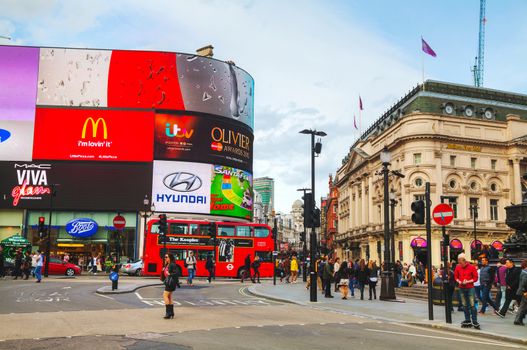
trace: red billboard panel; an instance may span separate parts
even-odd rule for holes
[[[37,108],[36,112],[33,154],[33,160],[83,160],[106,161],[153,161],[153,138],[154,116],[153,112],[135,111],[125,111],[94,109]]]

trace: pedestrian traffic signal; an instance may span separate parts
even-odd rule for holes
[[[303,206],[303,209],[304,227],[309,228],[313,227],[313,220],[312,222],[313,216],[313,210],[314,206],[313,195],[312,193],[305,193],[305,194],[302,198],[304,202],[302,208]]]
[[[315,208],[312,212],[312,219],[313,225],[316,229],[317,228],[321,227],[321,212],[319,208]]]
[[[159,217],[159,230],[158,228],[159,234],[163,235],[167,234],[168,230],[168,227],[167,218],[166,214],[160,214]]]
[[[413,223],[418,224],[424,224],[425,222],[425,202],[422,200],[415,200],[411,205],[411,210],[413,211],[412,218],[411,218]]]
[[[38,234],[40,239],[42,239],[46,236],[45,219],[44,217],[39,217],[38,222]]]

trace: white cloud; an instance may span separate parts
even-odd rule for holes
[[[231,59],[255,77],[256,115],[255,176],[272,176],[276,182],[276,205],[279,210],[289,210],[291,204],[299,195],[295,190],[310,183],[309,138],[297,132],[304,128],[317,128],[327,132],[322,155],[317,160],[317,198],[327,192],[327,174],[335,172],[356,136],[353,127],[353,113],[357,111],[358,94],[362,96],[365,106],[363,114],[363,130],[392,103],[420,80],[419,67],[410,66],[408,57],[396,47],[352,20],[346,21],[323,2],[297,1],[148,1],[80,1],[46,2],[46,6],[37,0],[31,9],[17,1],[0,1],[0,8],[7,4],[13,7],[1,17],[12,18],[18,26],[17,31],[28,33],[23,41],[46,46],[50,42],[66,46],[78,42],[97,47],[122,48],[150,48],[188,52],[208,43],[214,44],[217,59]]]

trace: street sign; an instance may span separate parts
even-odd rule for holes
[[[277,256],[278,255],[278,251],[273,251],[273,256]]]
[[[442,203],[436,206],[433,210],[433,214],[432,215],[433,219],[436,223],[437,224],[443,226],[447,225],[451,223],[454,217],[454,213],[452,208],[447,204],[443,203]]]
[[[123,216],[119,215],[118,215],[114,217],[113,221],[113,225],[116,229],[120,230],[125,228],[126,224],[126,220]]]

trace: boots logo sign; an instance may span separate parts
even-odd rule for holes
[[[98,224],[94,220],[87,218],[77,218],[79,219],[74,219],[68,222],[65,227],[67,233],[74,237],[85,238],[93,236],[97,232],[98,228]]]
[[[15,164],[14,167],[16,171],[18,185],[12,188],[11,195],[13,199],[13,206],[17,206],[21,199],[26,199],[35,200],[42,199],[42,195],[47,195],[51,193],[51,189],[48,185],[48,177],[47,171],[52,169],[50,164]]]

